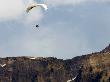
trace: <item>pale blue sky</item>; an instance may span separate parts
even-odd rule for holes
[[[12,9],[12,11],[9,16],[5,11],[6,10],[7,12],[7,7],[3,12],[1,7],[0,9],[0,13],[2,12],[6,14],[0,15],[0,55],[1,57],[12,56],[26,56],[45,57],[49,57],[49,56],[66,59],[94,52],[99,51],[107,46],[110,42],[110,36],[109,38],[110,32],[110,6],[109,2],[105,2],[102,0],[102,3],[100,0],[87,2],[80,2],[84,0],[78,0],[80,1],[78,3],[74,2],[71,5],[72,0],[68,0],[71,2],[66,2],[69,4],[61,3],[60,1],[53,4],[51,1],[47,0],[48,7],[49,7],[48,11],[44,11],[43,9],[35,9],[29,14],[25,13],[24,9],[22,10],[24,7],[19,8],[19,13],[15,13],[14,9]],[[38,29],[34,27],[38,23],[40,27]],[[15,6],[16,10],[19,6],[18,5],[17,8]],[[8,12],[10,12],[9,9]],[[104,0],[107,1],[109,0]]]

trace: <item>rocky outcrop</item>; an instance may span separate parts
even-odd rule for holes
[[[39,57],[41,58],[23,57],[14,57],[0,58],[0,82],[66,82],[72,79],[72,81],[70,82],[110,82],[110,45],[103,50],[99,52],[94,53],[86,55],[75,57],[71,59],[65,60],[55,58],[51,57],[45,58]]]

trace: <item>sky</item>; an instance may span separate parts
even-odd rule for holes
[[[62,59],[68,59],[72,58],[76,56],[80,56],[86,54],[99,51],[103,49],[110,44],[110,36],[109,38],[110,32],[110,0],[33,0],[9,0],[11,1],[4,0],[0,0],[0,57],[9,57],[24,56],[45,57],[56,57]],[[39,8],[35,8],[28,13],[25,11],[28,5],[29,5],[34,2],[40,3],[44,3],[48,5],[48,9],[46,12],[43,8],[37,7]],[[38,28],[35,27],[36,24],[39,24],[40,27]]]

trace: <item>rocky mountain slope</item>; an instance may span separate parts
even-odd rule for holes
[[[103,49],[102,51],[86,55],[75,57],[71,59],[65,60],[55,58],[51,57],[46,58],[38,57],[40,58],[24,57],[14,57],[0,58],[0,82],[69,82],[69,80],[74,79],[74,80],[70,82],[110,82],[110,45]]]

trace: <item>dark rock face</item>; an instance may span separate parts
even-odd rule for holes
[[[76,77],[72,82],[110,82],[110,45],[100,52],[90,54],[81,56],[75,57],[71,59],[65,60],[50,57],[48,58],[38,58],[34,59],[27,57],[14,57],[0,58],[0,82],[67,82],[67,80],[71,79],[75,77]]]
[[[66,77],[65,73],[64,64],[63,60],[58,59],[54,58],[42,58],[32,59],[25,57],[17,57],[15,58],[1,58],[0,63],[1,64],[3,65],[6,64],[4,67],[0,66],[0,82],[64,82],[62,81],[67,79],[64,77]]]

